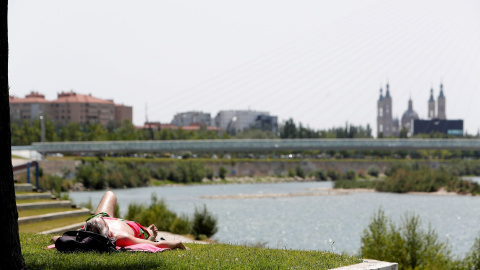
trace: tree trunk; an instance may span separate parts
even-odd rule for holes
[[[11,156],[11,143],[10,120],[8,72],[8,28],[7,23],[8,1],[0,1],[0,269],[25,269],[25,264],[21,252],[20,242],[18,228],[18,214],[16,205]]]

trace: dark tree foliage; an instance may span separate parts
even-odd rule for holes
[[[319,138],[372,138],[372,132],[371,128],[367,123],[367,127],[351,125],[346,124],[345,127],[335,127],[330,129],[324,130],[316,130],[309,127],[305,127],[301,122],[297,126],[292,118],[281,124],[279,128],[280,134],[280,138],[285,139]]]
[[[0,236],[0,268],[5,269],[25,269],[25,264],[21,252],[20,242],[18,228],[18,214],[16,206],[11,156],[11,145],[9,96],[8,75],[8,29],[7,25],[8,1],[2,1],[0,5],[0,88],[0,133],[2,137],[0,141],[0,228],[1,233]]]

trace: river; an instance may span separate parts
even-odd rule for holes
[[[398,194],[371,192],[355,192],[341,195],[244,198],[205,198],[205,196],[304,193],[332,187],[331,182],[297,182],[292,183],[257,184],[206,185],[163,187],[153,187],[112,190],[117,194],[121,215],[125,214],[130,203],[149,204],[153,193],[159,198],[164,198],[171,209],[178,213],[184,213],[192,216],[195,208],[204,205],[218,217],[219,232],[212,238],[222,243],[247,244],[266,243],[266,247],[279,248],[344,252],[355,255],[360,247],[360,238],[375,212],[381,207],[389,217],[398,223],[406,212],[413,212],[419,215],[425,228],[430,224],[438,233],[442,241],[448,239],[454,254],[463,257],[471,247],[480,230],[480,196],[463,196],[408,194]],[[95,191],[93,192],[71,192],[70,196],[76,204],[86,203],[90,198],[95,207],[105,191]]]

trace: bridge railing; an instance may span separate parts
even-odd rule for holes
[[[107,153],[130,152],[171,152],[182,151],[205,152],[229,151],[234,152],[257,151],[294,150],[366,150],[463,150],[480,151],[480,140],[476,139],[279,139],[257,140],[234,140],[193,140],[171,141],[108,141],[74,142],[58,142],[34,143],[28,148],[43,153]]]

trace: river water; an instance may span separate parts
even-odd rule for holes
[[[480,196],[463,196],[400,194],[369,192],[350,193],[346,195],[309,196],[250,198],[211,199],[203,196],[254,194],[282,194],[311,191],[333,186],[330,182],[299,182],[295,183],[206,185],[195,186],[153,187],[112,190],[117,194],[121,215],[126,214],[129,203],[149,204],[153,193],[159,198],[164,198],[170,208],[177,213],[184,213],[192,217],[195,207],[205,206],[218,217],[219,232],[212,238],[222,243],[243,244],[251,244],[266,243],[266,247],[279,248],[344,252],[355,255],[360,247],[360,238],[375,212],[381,207],[390,218],[399,223],[406,212],[419,214],[425,228],[430,224],[438,233],[442,241],[448,239],[454,254],[463,257],[469,250],[480,231]],[[90,198],[94,206],[99,203],[104,191],[93,192],[71,192],[70,196],[76,204],[87,203]]]

